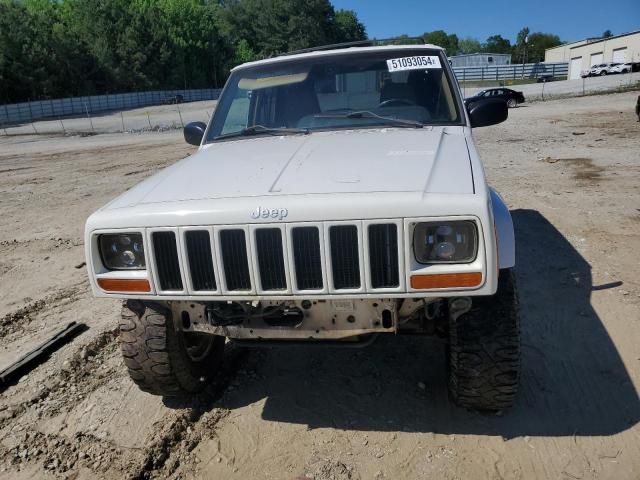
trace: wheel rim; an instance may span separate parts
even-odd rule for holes
[[[508,102],[508,106],[513,108],[514,107],[516,106],[516,101],[514,99],[510,99]]]

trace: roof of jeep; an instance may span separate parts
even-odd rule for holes
[[[328,50],[321,50],[295,54],[286,54],[271,58],[244,63],[233,68],[232,71],[249,67],[299,59],[304,58],[323,57],[333,55],[353,54],[366,52],[392,50],[414,50],[418,49],[439,50],[443,50],[443,48],[432,44],[414,44],[412,45],[394,45],[376,46],[358,47],[340,48]]]

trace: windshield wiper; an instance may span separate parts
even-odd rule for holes
[[[244,136],[248,136],[260,134],[278,135],[301,134],[309,134],[310,132],[308,128],[297,128],[275,127],[266,127],[262,125],[251,125],[253,126],[246,127],[238,131],[219,135],[213,138],[214,140]]]
[[[376,119],[399,126],[410,128],[423,128],[424,124],[418,121],[406,119],[401,119],[379,115],[371,111],[365,110],[357,111],[341,114],[320,114],[314,115],[314,118],[339,118],[352,119],[357,118],[372,119]]]

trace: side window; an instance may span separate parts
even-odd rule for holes
[[[243,128],[247,127],[249,114],[251,91],[244,90],[239,88],[230,106],[228,115],[223,127],[221,134],[231,133],[242,130]]]

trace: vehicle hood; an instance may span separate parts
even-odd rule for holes
[[[199,151],[146,180],[112,202],[106,208],[124,208],[144,204],[212,199],[312,194],[395,192],[452,193],[474,193],[473,180],[468,148],[462,127],[427,127],[420,129],[391,128],[324,132],[316,132],[308,135],[264,136],[212,143],[201,147]]]

